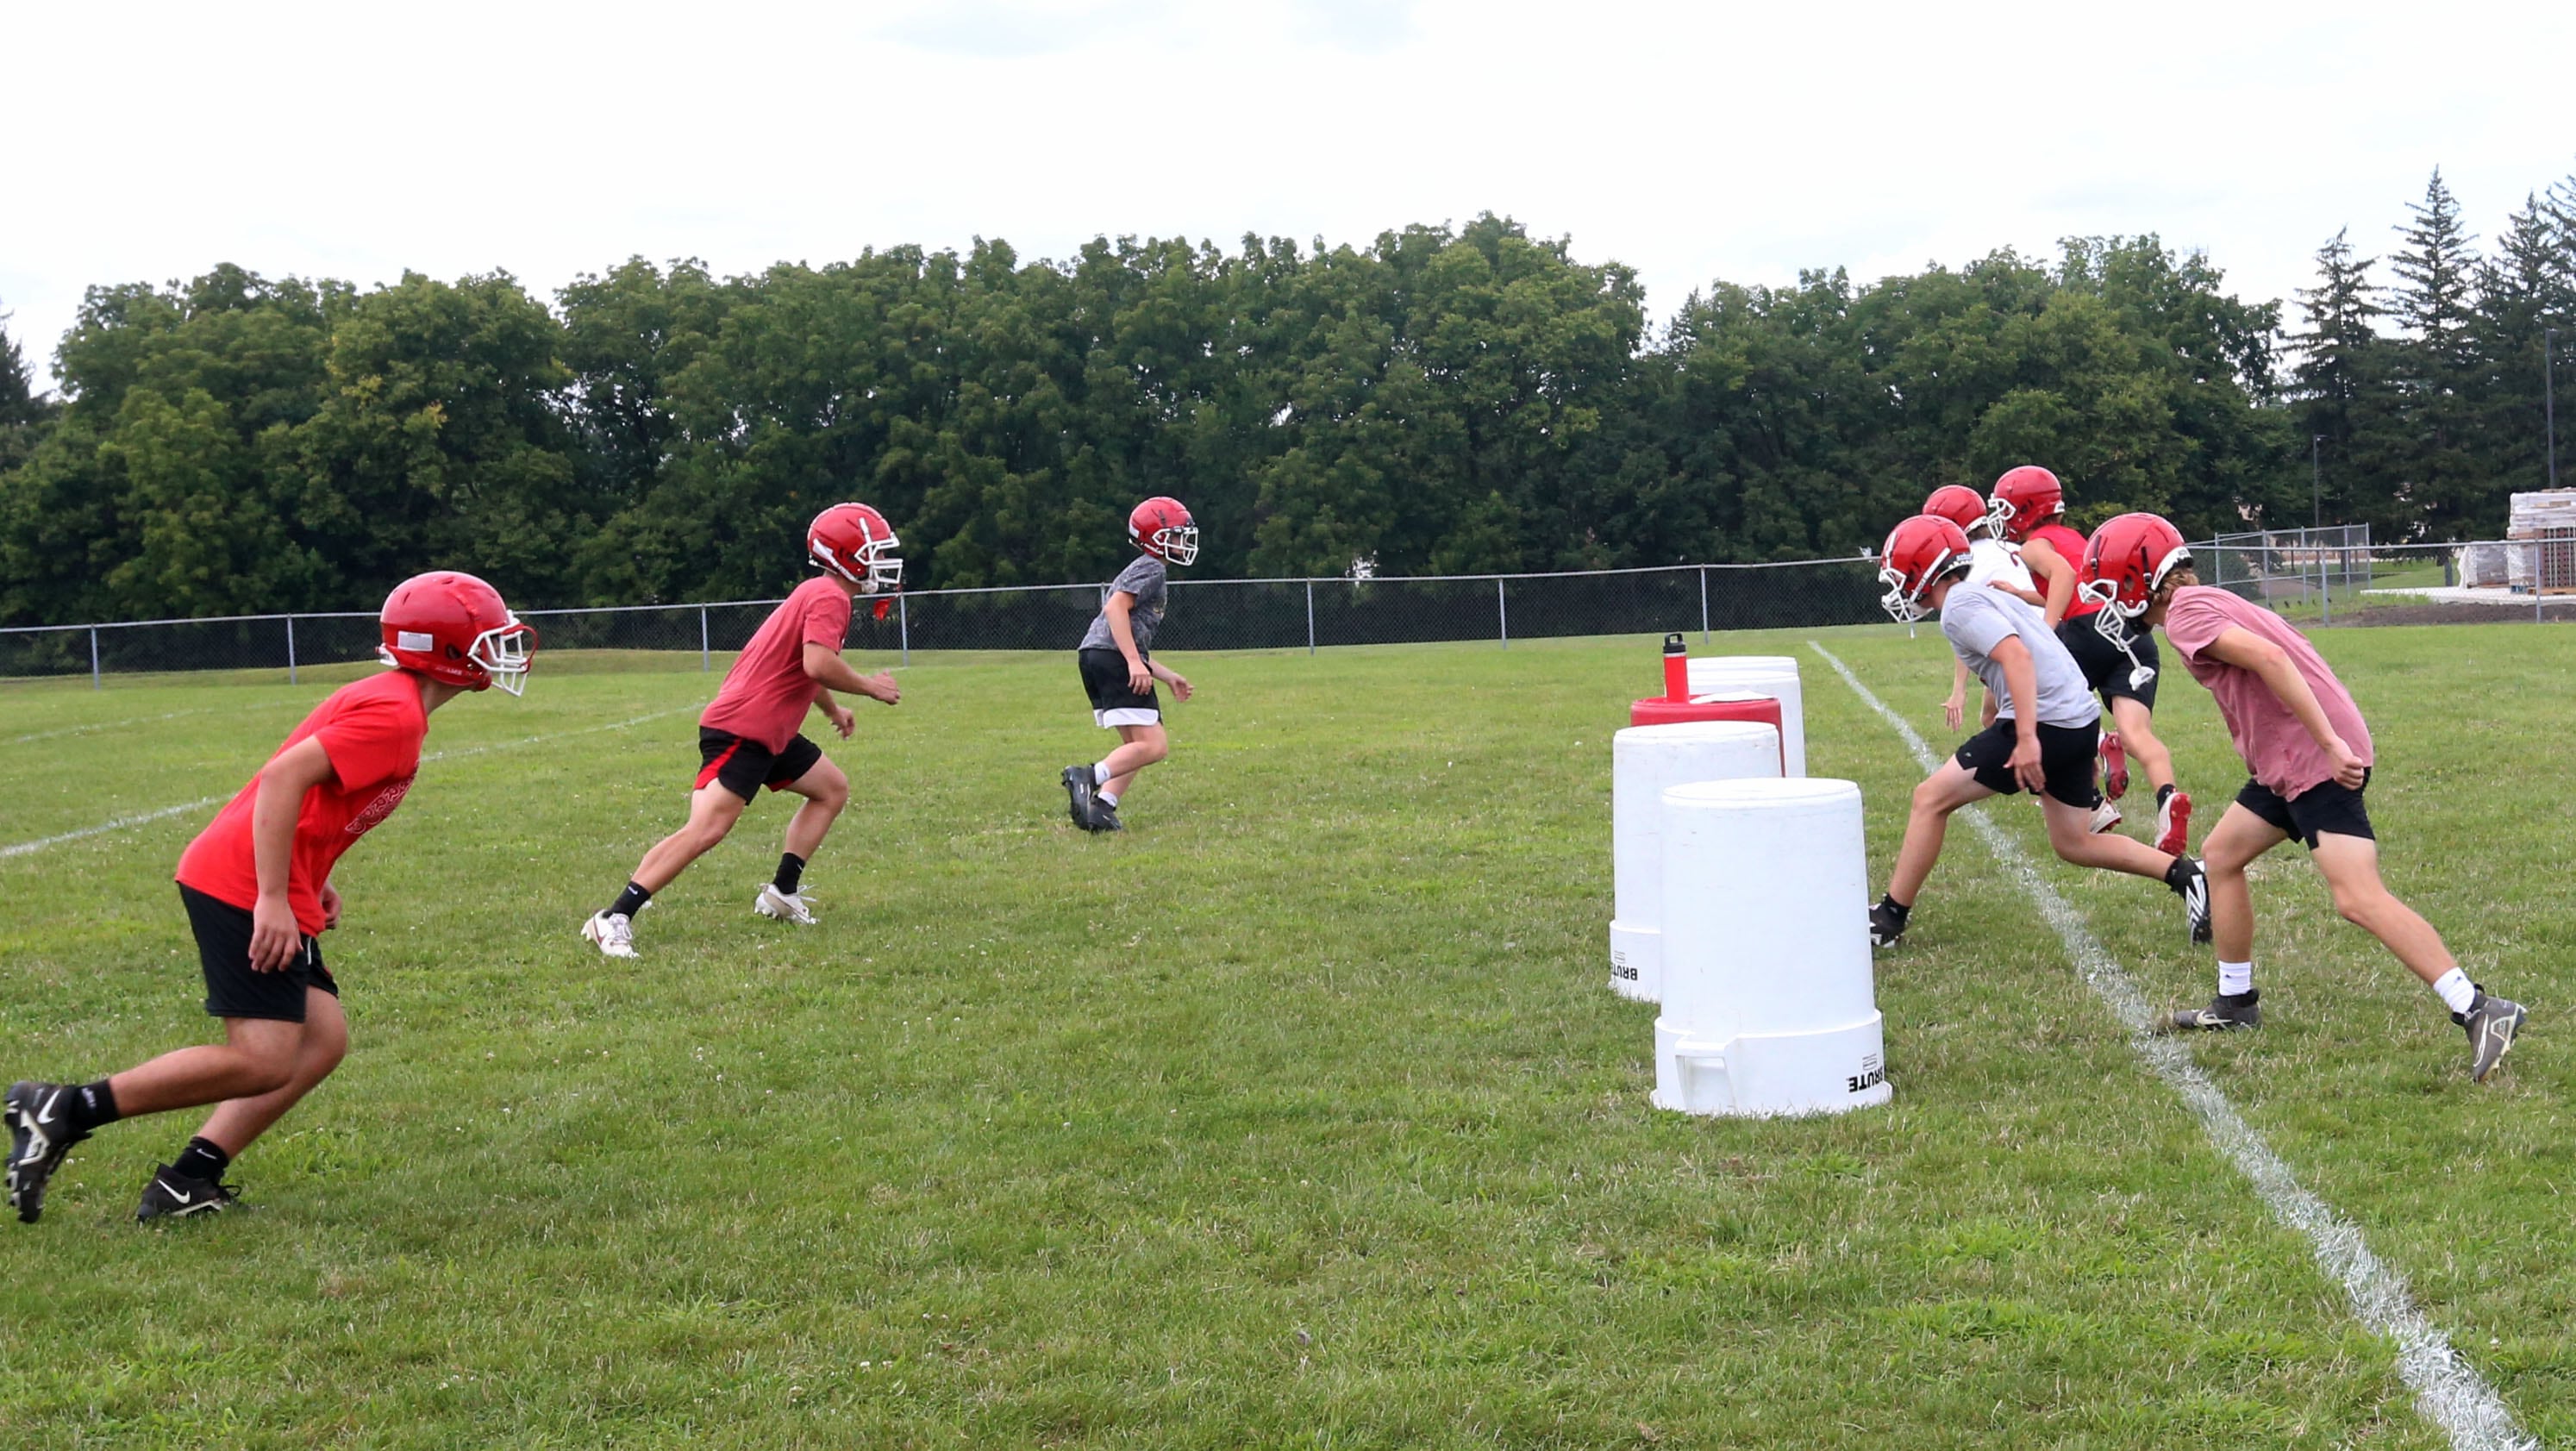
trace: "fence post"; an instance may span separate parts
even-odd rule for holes
[[[290,677],[290,685],[298,684],[297,663],[293,623],[293,617],[290,613],[285,620],[286,648]]]
[[[1702,618],[1704,647],[1710,643],[1710,617],[1708,599],[1708,567],[1704,564],[1698,568],[1699,580],[1699,589]]]
[[[707,609],[703,604],[700,610],[702,662],[702,673],[711,672],[711,640]]]
[[[1505,597],[1505,581],[1499,575],[1496,579],[1497,588],[1498,622],[1502,648],[1508,649],[1508,628],[1507,605]]]
[[[898,593],[897,598],[901,662],[905,667],[909,665],[908,621],[908,596]]]
[[[2544,544],[2535,539],[2531,546],[2532,553],[2530,574],[2535,606],[2535,624],[2544,622],[2543,570],[2545,563]]]
[[[102,689],[98,635],[96,627],[92,626],[89,630],[90,653],[93,675],[93,690]]]
[[[2324,550],[2320,548],[2318,553],[2321,620],[2320,625],[2331,625],[2331,591],[2332,577],[2329,572],[2327,558]]]
[[[1313,581],[1310,579],[1305,582],[1306,623],[1310,658],[1316,654]]]

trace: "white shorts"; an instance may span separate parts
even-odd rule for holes
[[[1160,714],[1158,708],[1142,708],[1125,707],[1104,710],[1094,709],[1095,723],[1102,728],[1115,728],[1125,726],[1159,725]]]

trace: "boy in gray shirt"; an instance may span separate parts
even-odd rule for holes
[[[1116,809],[1139,771],[1168,757],[1168,745],[1153,683],[1169,683],[1178,701],[1192,698],[1189,680],[1151,659],[1150,646],[1168,607],[1167,564],[1188,565],[1197,557],[1197,532],[1186,507],[1165,496],[1140,503],[1129,518],[1129,537],[1141,555],[1118,574],[1077,649],[1079,670],[1098,726],[1118,731],[1122,743],[1097,764],[1069,766],[1062,773],[1073,824],[1089,832],[1124,830]]]
[[[1906,929],[1910,912],[1940,853],[1950,815],[1977,800],[2027,789],[2039,795],[2052,847],[2063,861],[2160,880],[2183,898],[2192,941],[2209,940],[2207,893],[2200,864],[2188,856],[2167,855],[2133,839],[2090,830],[2090,814],[2100,798],[2094,783],[2099,713],[2080,667],[2037,609],[1999,590],[1967,584],[1971,552],[1964,533],[1950,520],[1919,515],[1900,524],[1883,546],[1881,578],[1890,588],[1881,603],[1902,623],[1938,610],[1944,635],[1960,660],[1985,683],[2000,705],[1994,723],[1968,740],[1914,791],[1906,833],[1886,895],[1869,910],[1873,946],[1894,946]]]

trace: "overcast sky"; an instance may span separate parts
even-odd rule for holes
[[[1801,267],[1845,265],[1861,280],[2012,246],[2045,254],[2063,234],[2149,232],[2210,254],[2245,296],[2287,298],[2323,240],[2347,224],[2365,252],[2383,252],[2438,163],[2485,238],[2528,193],[2576,170],[2575,5],[1753,5],[1485,0],[976,0],[955,4],[88,5],[71,0],[0,0],[0,81],[15,123],[0,199],[0,308],[40,369],[89,284],[192,276],[216,262],[371,283],[505,268],[541,294],[629,256],[699,256],[726,273],[910,242],[940,248],[1005,237],[1027,258],[1065,255],[1093,234],[1181,234],[1231,247],[1244,232],[1362,242],[1386,228],[1497,211],[1640,271],[1658,318],[1709,279],[1788,283]]]

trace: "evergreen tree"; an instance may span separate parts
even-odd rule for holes
[[[2311,443],[2323,501],[2312,514],[2340,522],[2367,522],[2388,538],[2404,532],[2384,470],[2388,430],[2389,349],[2373,320],[2387,314],[2368,275],[2376,259],[2356,257],[2344,229],[2317,252],[2317,286],[2295,293],[2308,325],[2289,339],[2300,360],[2292,367],[2292,411],[2301,443]]]
[[[19,344],[7,328],[13,314],[0,310],[0,430],[13,430],[34,424],[44,413],[44,399],[34,391],[32,379]],[[0,465],[6,465],[6,457],[0,457]]]
[[[2390,463],[2403,504],[2401,514],[2415,537],[2450,538],[2499,533],[2504,525],[2504,495],[2482,471],[2476,448],[2483,393],[2473,324],[2473,285],[2479,262],[2456,199],[2435,169],[2421,204],[2409,204],[2415,220],[2399,229],[2405,245],[2390,260],[2402,283],[2394,290],[2391,314],[2406,332],[2395,348],[2395,429]]]
[[[2576,338],[2576,260],[2566,219],[2539,196],[2527,196],[2523,209],[2513,215],[2494,255],[2479,269],[2474,332],[2476,352],[2484,367],[2478,451],[2497,489],[2506,492],[2542,488],[2546,478],[2546,372],[2541,354],[2547,329],[2558,328],[2561,338]]]

